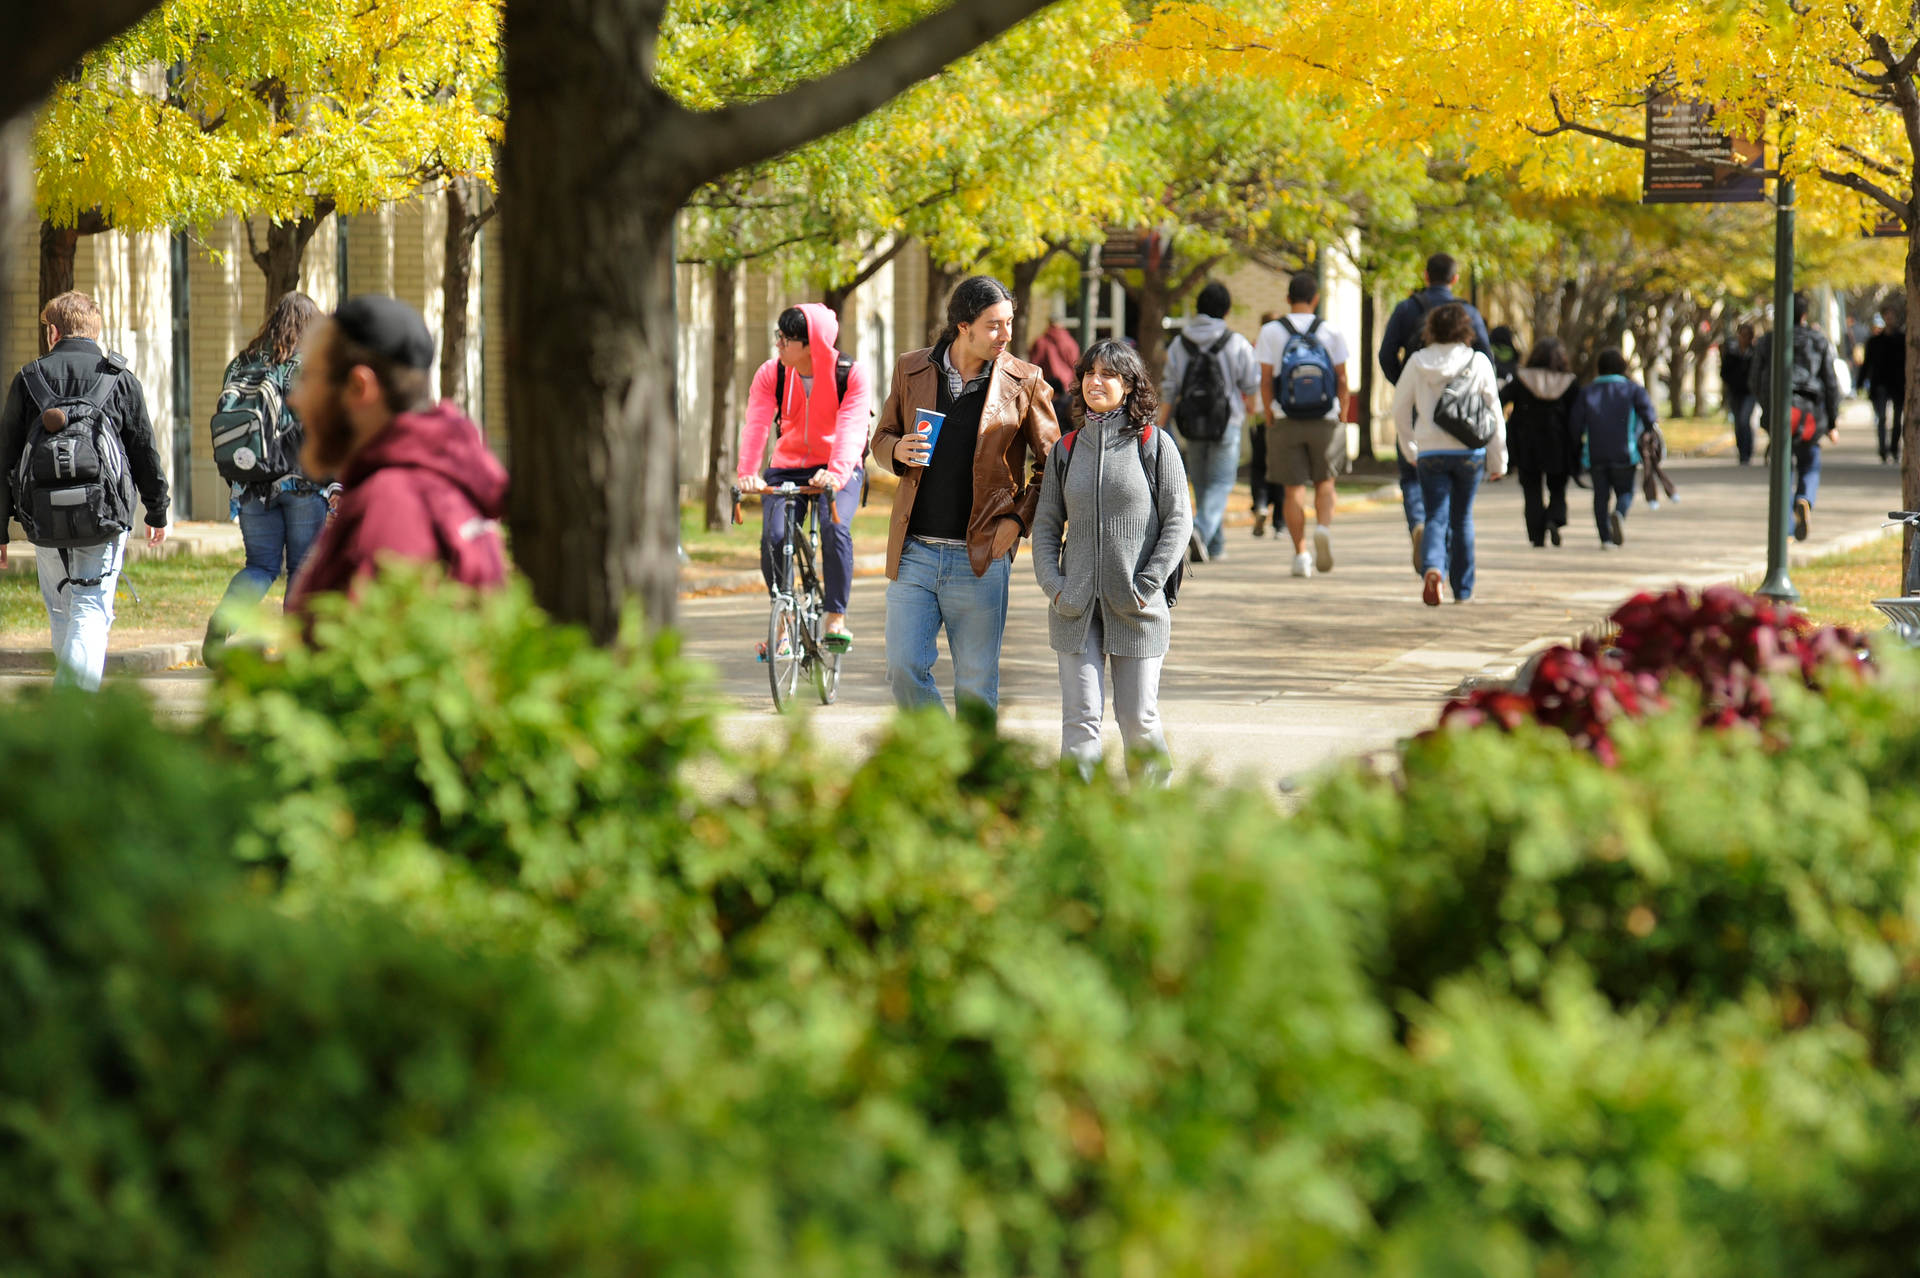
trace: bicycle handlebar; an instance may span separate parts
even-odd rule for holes
[[[815,485],[797,485],[789,482],[780,485],[765,487],[759,490],[761,496],[770,495],[788,497],[833,495],[837,490],[831,486]],[[741,508],[742,490],[737,486],[732,486],[731,491],[733,503],[733,523],[737,525],[743,522]],[[837,504],[830,501],[828,505],[832,522],[837,525],[843,522]]]
[[[1910,511],[1893,511],[1888,513],[1887,517],[1890,521],[1912,523],[1920,523],[1920,512]]]

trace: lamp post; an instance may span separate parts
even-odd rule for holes
[[[1797,602],[1799,593],[1790,580],[1788,547],[1792,493],[1792,435],[1789,417],[1795,320],[1793,292],[1794,213],[1794,180],[1782,176],[1777,182],[1774,303],[1774,321],[1770,344],[1770,378],[1767,418],[1770,427],[1768,505],[1768,563],[1766,577],[1757,594],[1784,603]]]

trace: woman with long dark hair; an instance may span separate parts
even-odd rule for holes
[[[891,516],[887,566],[886,646],[889,683],[897,705],[910,709],[944,704],[932,677],[940,631],[945,630],[954,669],[954,698],[997,709],[1000,649],[1004,634],[1012,553],[1033,522],[1046,457],[1058,434],[1050,391],[1040,369],[1009,354],[1013,312],[1011,291],[992,277],[976,276],[961,282],[948,301],[947,326],[933,347],[901,355],[872,442],[872,456],[901,477]]]
[[[1507,432],[1511,458],[1523,496],[1525,525],[1531,546],[1560,545],[1567,520],[1566,491],[1569,478],[1579,470],[1579,444],[1569,428],[1569,417],[1579,389],[1563,342],[1547,336],[1536,343],[1522,368],[1501,388],[1501,399],[1509,408]]]
[[[258,603],[282,574],[290,583],[327,520],[328,500],[324,487],[308,478],[298,467],[305,431],[287,398],[300,364],[299,346],[311,324],[323,317],[315,301],[303,293],[291,293],[281,298],[257,333],[227,367],[214,424],[215,458],[231,485],[231,505],[240,525],[246,562],[231,581],[209,627],[206,647],[211,658],[232,630],[220,614],[231,605]]]
[[[1034,525],[1034,570],[1049,603],[1049,644],[1057,655],[1062,691],[1062,755],[1089,776],[1100,761],[1106,680],[1111,677],[1116,715],[1131,769],[1143,767],[1157,779],[1167,774],[1168,753],[1157,710],[1159,676],[1172,631],[1166,585],[1180,564],[1193,526],[1186,477],[1179,450],[1153,425],[1158,403],[1152,380],[1138,353],[1118,341],[1095,342],[1078,363],[1068,400],[1074,429],[1056,445],[1046,468]]]

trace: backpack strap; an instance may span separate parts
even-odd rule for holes
[[[25,386],[36,407],[42,412],[56,402],[58,397],[46,375],[39,360],[27,364],[21,372]]]
[[[1216,357],[1220,355],[1235,334],[1229,329],[1208,350],[1208,354]]]
[[[854,361],[849,355],[840,354],[836,360],[835,373],[835,379],[838,401],[844,402],[847,392],[850,374]]]
[[[103,411],[120,375],[127,371],[128,363],[124,357],[116,353],[110,353],[103,357],[100,376],[89,390],[77,398],[91,405],[97,410]],[[23,381],[36,406],[43,412],[58,402],[61,396],[53,387],[39,359],[26,365],[22,370]]]

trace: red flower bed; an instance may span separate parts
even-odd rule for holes
[[[1450,702],[1441,715],[1441,727],[1470,727],[1493,722],[1509,732],[1528,719],[1557,728],[1610,764],[1616,755],[1607,728],[1620,717],[1641,717],[1668,704],[1662,689],[1674,678],[1685,677],[1699,686],[1705,726],[1725,727],[1737,722],[1762,723],[1773,714],[1772,679],[1790,675],[1816,688],[1822,668],[1840,661],[1860,668],[1861,637],[1852,629],[1816,626],[1797,611],[1728,587],[1712,587],[1696,597],[1683,588],[1633,597],[1611,616],[1618,633],[1609,647],[1590,637],[1577,648],[1554,646],[1537,655],[1521,685],[1511,689],[1482,689]]]

